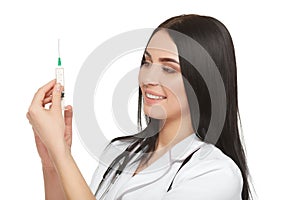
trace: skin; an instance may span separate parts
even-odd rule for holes
[[[96,199],[93,195],[79,170],[71,154],[71,150],[70,150],[72,138],[72,106],[66,106],[65,117],[62,116],[61,101],[61,93],[63,89],[59,84],[55,84],[56,80],[54,79],[40,88],[35,94],[31,104],[26,115],[33,129],[37,148],[42,161],[45,189],[45,199],[49,200],[66,199],[78,200],[85,199]],[[44,106],[48,103],[52,103],[49,109],[45,109]]]
[[[63,118],[61,106],[61,93],[63,89],[54,79],[43,86],[36,92],[26,115],[32,127],[38,152],[42,160],[45,189],[45,199],[50,200],[73,199],[71,200],[94,199],[95,198],[79,170],[71,154],[72,132],[72,106],[67,105]],[[181,140],[193,133],[186,95],[184,90],[176,46],[167,33],[163,31],[159,31],[152,38],[147,48],[148,55],[146,56],[146,60],[150,65],[142,67],[139,74],[139,84],[145,100],[145,92],[147,89],[167,97],[162,101],[155,104],[148,104],[144,100],[144,112],[151,117],[164,120],[164,125],[159,134],[157,148],[147,165],[138,167],[136,174],[159,158],[165,152]],[[176,69],[174,73],[167,73],[166,68]],[[49,109],[45,109],[46,104],[51,104]]]
[[[148,166],[156,160],[163,154],[176,144],[194,132],[192,126],[190,115],[190,112],[182,78],[179,61],[177,47],[166,31],[159,30],[152,38],[148,44],[145,55],[145,61],[140,70],[139,75],[139,85],[142,91],[144,101],[144,113],[152,118],[161,119],[164,121],[164,125],[160,131],[158,137],[157,147],[153,155],[146,166],[140,166],[135,173],[137,173]],[[148,90],[159,95],[166,97],[166,98],[154,104],[147,103],[145,93]]]

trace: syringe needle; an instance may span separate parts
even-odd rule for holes
[[[58,66],[61,66],[61,62],[60,53],[60,41],[58,38]]]

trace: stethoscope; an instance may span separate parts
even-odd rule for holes
[[[114,176],[112,180],[104,192],[101,196],[99,200],[105,199],[104,198],[105,196],[108,192],[112,186],[118,178],[122,172],[117,172],[115,176]],[[97,187],[97,192],[96,190],[95,196],[98,194],[100,186],[101,186],[101,184],[100,182],[98,189]],[[103,180],[105,180],[104,178]]]
[[[128,160],[133,153],[134,152],[141,146],[138,145],[130,152],[131,153],[126,155],[121,165],[120,164],[118,168],[115,173],[111,181],[105,190],[102,195],[101,195],[99,200],[105,199],[104,198],[105,196],[116,181],[122,173],[124,170],[128,162]],[[104,174],[102,179],[99,185],[98,186],[94,196],[96,197],[99,192],[100,189],[102,185],[106,180],[113,168],[112,167],[108,167],[108,168]],[[129,147],[127,147],[125,151],[125,152],[128,151]]]
[[[130,154],[126,156],[123,162],[118,168],[114,176],[109,184],[101,196],[99,200],[103,200],[108,192],[119,177],[122,173],[124,169],[125,168],[130,155]],[[186,157],[183,161],[181,165],[174,176],[167,190],[168,193],[172,188],[173,183],[178,173],[185,164],[190,160],[194,153],[198,151],[201,147],[199,147]],[[102,179],[95,193],[95,197],[96,197],[98,193],[100,188],[103,183],[107,178],[112,169],[112,167],[109,167],[104,174]],[[137,148],[137,147],[132,151],[133,153]]]

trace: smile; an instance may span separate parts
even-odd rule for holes
[[[145,93],[146,97],[148,97],[148,98],[156,100],[164,99],[167,97],[161,96],[159,96],[148,93]]]

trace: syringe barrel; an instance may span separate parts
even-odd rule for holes
[[[56,82],[62,84],[60,85],[64,86],[64,68],[60,67],[56,68]]]
[[[63,90],[61,96],[62,100],[61,98],[61,107],[63,111],[65,109],[64,100],[64,93],[65,95],[64,90],[64,69],[63,67],[59,67],[55,69],[56,73],[56,82],[61,84],[62,87],[63,85]]]

